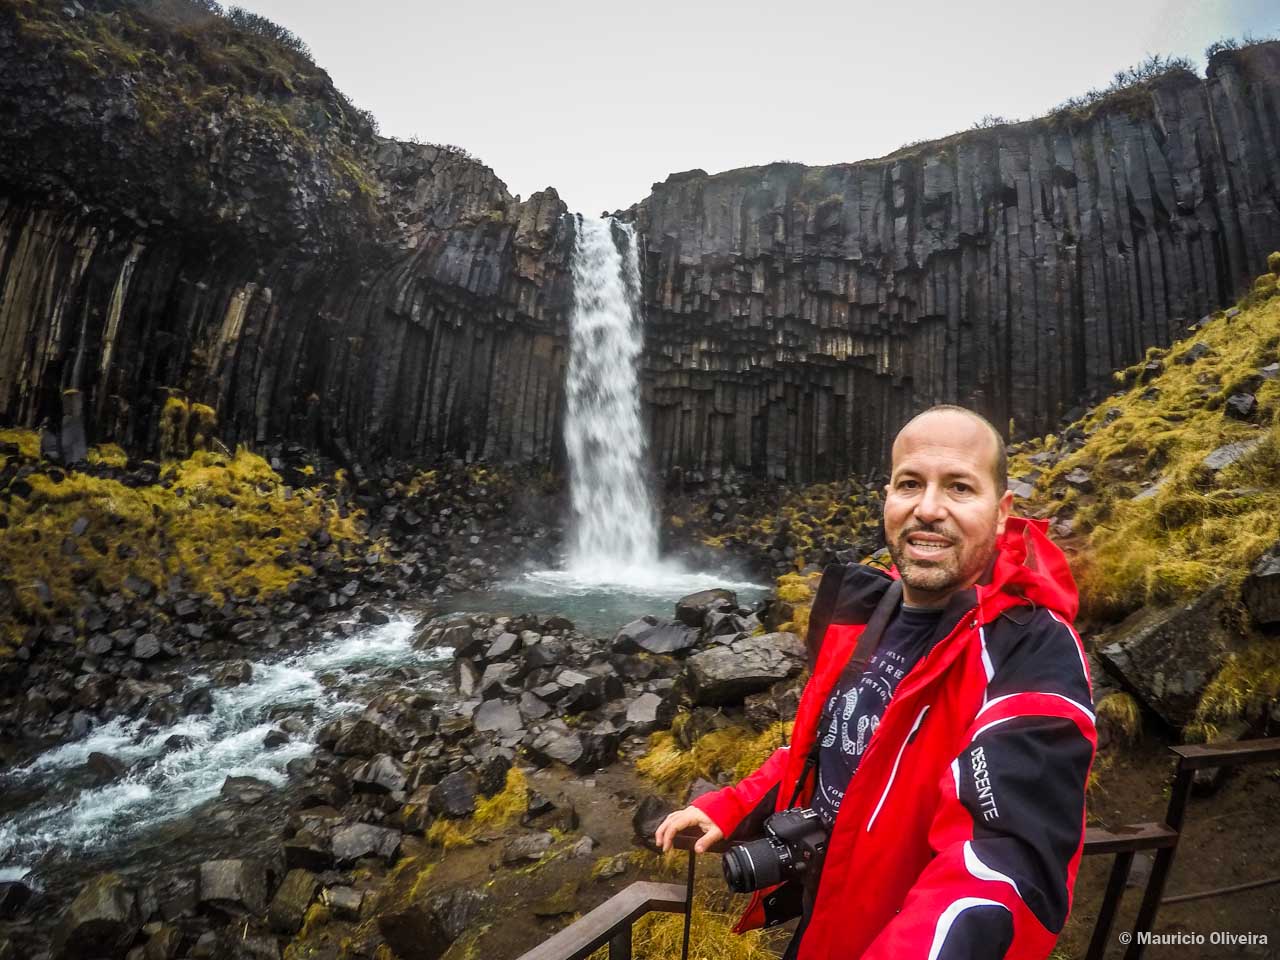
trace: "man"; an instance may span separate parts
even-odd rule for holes
[[[681,829],[701,828],[700,850],[719,840],[759,837],[762,821],[799,791],[796,805],[813,807],[831,830],[820,874],[757,892],[738,930],[801,918],[787,957],[877,960],[1042,960],[1049,955],[1068,914],[1083,839],[1085,786],[1096,742],[1090,685],[1082,644],[1071,625],[1079,600],[1064,556],[1046,537],[1043,523],[1011,516],[1003,441],[987,420],[964,408],[940,405],[911,420],[895,438],[884,506],[885,536],[895,566],[888,575],[862,564],[828,568],[816,593],[807,639],[812,671],[798,707],[791,745],[775,752],[756,773],[665,818],[655,837],[665,850]]]

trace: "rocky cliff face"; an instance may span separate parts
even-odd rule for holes
[[[969,132],[873,161],[819,168],[780,163],[710,176],[698,170],[672,176],[631,211],[648,241],[646,287],[650,345],[646,385],[657,463],[715,471],[730,465],[797,480],[821,479],[879,467],[894,431],[909,415],[935,402],[966,401],[1022,436],[1053,429],[1062,415],[1154,344],[1166,344],[1204,313],[1235,300],[1280,240],[1280,46],[1272,42],[1215,57],[1206,80],[1178,73],[1103,101],[1091,111]]]
[[[0,422],[62,426],[70,458],[76,457],[81,424],[93,440],[117,439],[138,449],[154,449],[162,404],[175,392],[218,409],[223,439],[233,443],[289,438],[324,448],[346,460],[447,453],[515,460],[551,459],[558,428],[568,290],[565,265],[573,236],[564,206],[551,189],[518,203],[489,169],[456,149],[394,142],[374,136],[315,67],[207,15],[195,25],[147,19],[137,5],[98,3],[85,9],[7,0],[0,8],[0,51],[7,63],[0,90]]]
[[[174,392],[216,408],[226,441],[298,440],[350,461],[443,454],[552,462],[559,460],[573,221],[552,189],[519,202],[487,168],[456,150],[379,139],[314,64],[210,16],[196,0],[58,5],[37,0],[0,0],[0,354],[0,421],[62,428],[69,458],[88,440],[154,448],[163,402]],[[647,343],[643,386],[656,466],[812,480],[878,468],[893,430],[920,407],[945,399],[972,403],[1020,434],[1043,430],[1150,345],[1168,343],[1185,323],[1236,297],[1280,236],[1280,45],[1264,44],[1216,56],[1207,81],[1175,74],[1077,113],[960,135],[863,163],[816,168],[783,163],[710,176],[698,171],[672,176],[630,212],[644,235]]]

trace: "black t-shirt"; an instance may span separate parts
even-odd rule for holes
[[[861,677],[840,677],[827,708],[828,724],[818,732],[819,742],[818,777],[812,805],[828,826],[832,824],[851,779],[890,699],[900,681],[930,649],[934,632],[940,621],[942,609],[913,608],[902,605],[886,627],[875,652]]]

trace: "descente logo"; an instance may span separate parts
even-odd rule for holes
[[[984,747],[978,746],[971,755],[971,767],[978,799],[984,820],[990,821],[999,817],[999,813],[990,780]]]

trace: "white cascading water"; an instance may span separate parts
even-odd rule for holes
[[[117,718],[94,729],[85,738],[51,749],[28,764],[0,773],[0,791],[30,792],[41,799],[0,819],[0,882],[22,878],[49,859],[75,858],[93,849],[115,847],[218,796],[226,776],[248,776],[283,786],[287,761],[313,752],[312,736],[298,736],[279,746],[266,746],[263,738],[277,726],[274,718],[281,709],[305,718],[313,731],[329,719],[360,710],[374,692],[401,682],[383,679],[396,668],[424,668],[434,673],[420,685],[446,687],[443,665],[452,654],[449,648],[414,648],[414,620],[397,617],[384,626],[363,628],[352,637],[335,636],[305,651],[275,662],[254,664],[252,680],[235,687],[214,689],[212,713],[185,717],[156,728],[142,719]],[[99,786],[85,781],[82,767],[91,752],[106,752],[131,767],[119,782]],[[182,737],[182,747],[170,749],[173,736]]]
[[[569,573],[606,582],[625,582],[639,570],[650,574],[658,564],[656,517],[645,479],[645,434],[641,416],[637,371],[643,340],[639,310],[640,276],[637,238],[631,227],[606,219],[579,218],[572,266],[575,287],[568,371],[565,432],[575,525],[568,565]]]

